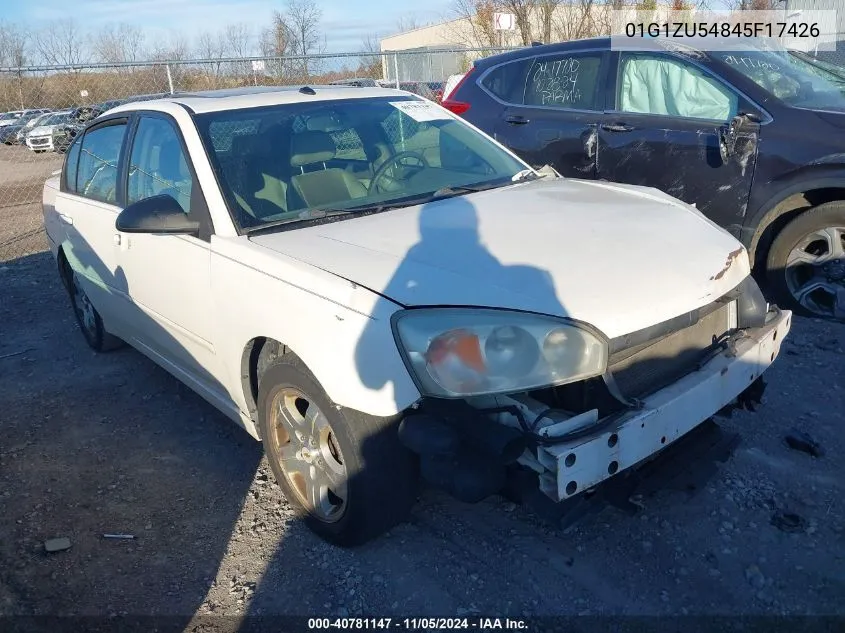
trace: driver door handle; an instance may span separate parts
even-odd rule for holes
[[[529,119],[525,118],[524,116],[518,115],[508,115],[504,117],[505,122],[516,125],[521,125],[529,123]]]
[[[614,123],[612,124],[602,124],[601,127],[602,130],[613,132],[626,132],[634,130],[633,126],[628,125],[623,123]]]

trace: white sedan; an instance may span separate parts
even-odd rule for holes
[[[48,151],[54,151],[54,147],[52,135],[55,127],[68,121],[72,111],[71,109],[47,114],[39,119],[26,134],[25,138],[25,142],[28,148],[36,153]]]
[[[403,520],[415,499],[419,476],[468,502],[499,492],[513,468],[533,471],[544,494],[561,502],[654,455],[740,396],[758,397],[762,378],[790,328],[791,314],[766,304],[750,275],[748,256],[740,243],[693,208],[653,189],[570,179],[532,169],[498,143],[434,103],[394,89],[318,87],[255,88],[182,95],[117,107],[92,122],[67,151],[64,168],[44,185],[44,226],[83,335],[97,352],[129,342],[263,442],[268,460],[287,498],[321,537],[344,546],[364,542]]]

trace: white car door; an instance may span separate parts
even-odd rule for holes
[[[117,204],[118,163],[128,124],[127,118],[114,118],[94,125],[76,139],[69,150],[59,191],[55,199],[55,216],[61,225],[64,240],[62,244],[63,252],[90,300],[101,316],[107,330],[123,338],[126,333],[126,321],[133,308],[128,300],[126,284],[118,268],[114,238],[115,219],[120,210]]]
[[[166,114],[149,112],[138,116],[127,153],[126,205],[161,194],[172,195],[187,215],[199,222],[201,228],[199,236],[132,233],[115,233],[120,243],[118,261],[136,309],[132,326],[136,343],[170,371],[199,388],[219,394],[225,392],[221,386],[221,368],[214,346],[214,314],[210,288],[210,245],[211,223],[205,203],[177,125]]]

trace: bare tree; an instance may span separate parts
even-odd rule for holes
[[[9,82],[2,80],[3,92],[3,108],[6,109],[6,104],[18,106],[23,109],[25,104],[23,92],[24,82],[23,71],[20,69],[28,64],[27,49],[28,43],[26,31],[16,24],[0,21],[0,66],[9,67],[15,69],[10,75],[13,79]]]
[[[299,64],[303,78],[308,78],[311,73],[318,72],[319,64],[316,60],[309,60],[308,56],[325,52],[325,39],[320,30],[320,23],[322,16],[322,11],[315,0],[288,0],[286,8],[286,16],[290,31],[291,41],[291,51],[295,55],[304,57]]]
[[[185,60],[189,57],[190,49],[189,43],[185,37],[180,33],[176,32],[172,32],[169,36],[157,40],[151,47],[150,54],[153,61],[181,61]]]
[[[500,0],[455,0],[453,7],[453,12],[457,18],[469,26],[469,33],[459,32],[454,33],[455,38],[463,38],[469,36],[469,44],[473,47],[483,48],[496,46],[498,42],[498,36],[493,24],[493,14],[502,8]]]
[[[553,35],[553,23],[555,13],[563,0],[538,0],[541,28],[541,41],[544,43],[551,43]]]
[[[382,56],[378,54],[380,51],[380,38],[376,35],[373,35],[364,37],[359,51],[363,54],[359,57],[358,74],[374,79],[381,78],[383,72],[382,63]]]
[[[566,5],[557,7],[553,20],[553,38],[560,41],[566,41],[608,34],[610,29],[610,14],[611,6],[609,2],[602,2],[602,0],[577,0]]]
[[[195,54],[201,59],[210,61],[206,63],[202,64],[207,83],[209,87],[217,87],[217,82],[221,72],[222,60],[225,56],[227,45],[223,34],[219,32],[215,33],[207,31],[203,31],[197,38],[195,48]]]
[[[532,25],[532,19],[536,12],[537,4],[537,0],[503,0],[503,8],[505,12],[513,14],[515,17],[516,26],[521,38],[523,45],[530,45],[534,39]]]
[[[245,57],[250,56],[253,51],[253,34],[251,29],[247,24],[241,23],[227,25],[224,33],[226,53],[233,57]]]
[[[261,33],[259,44],[262,56],[276,58],[270,61],[271,72],[278,78],[285,77],[289,69],[283,58],[291,53],[291,45],[292,37],[291,30],[284,15],[278,11],[274,11],[272,25]]]
[[[44,63],[52,65],[79,66],[89,61],[89,52],[85,44],[85,39],[82,31],[73,18],[52,21],[35,35],[35,47]]]
[[[421,25],[414,14],[409,14],[399,18],[396,22],[397,33],[402,33],[414,30],[421,27]]]
[[[169,36],[158,39],[150,48],[151,60],[162,62],[166,61],[173,62],[179,62],[189,59],[190,47],[186,38],[180,32],[171,32]],[[172,85],[175,90],[185,85],[187,74],[182,64],[176,63],[165,66],[155,66],[153,74],[155,86],[168,86]]]
[[[139,27],[126,23],[105,25],[91,37],[91,48],[95,58],[99,61],[105,63],[120,63],[146,61],[147,53],[144,48],[145,35]]]

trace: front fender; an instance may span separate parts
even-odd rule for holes
[[[284,344],[301,359],[335,404],[376,416],[393,416],[409,407],[421,397],[397,351],[390,325],[390,315],[400,308],[396,304],[364,288],[339,277],[254,245],[245,238],[213,239],[211,270],[212,288],[216,301],[218,352],[228,374],[231,396],[243,412],[250,409],[241,374],[244,349],[257,337],[272,338]]]

